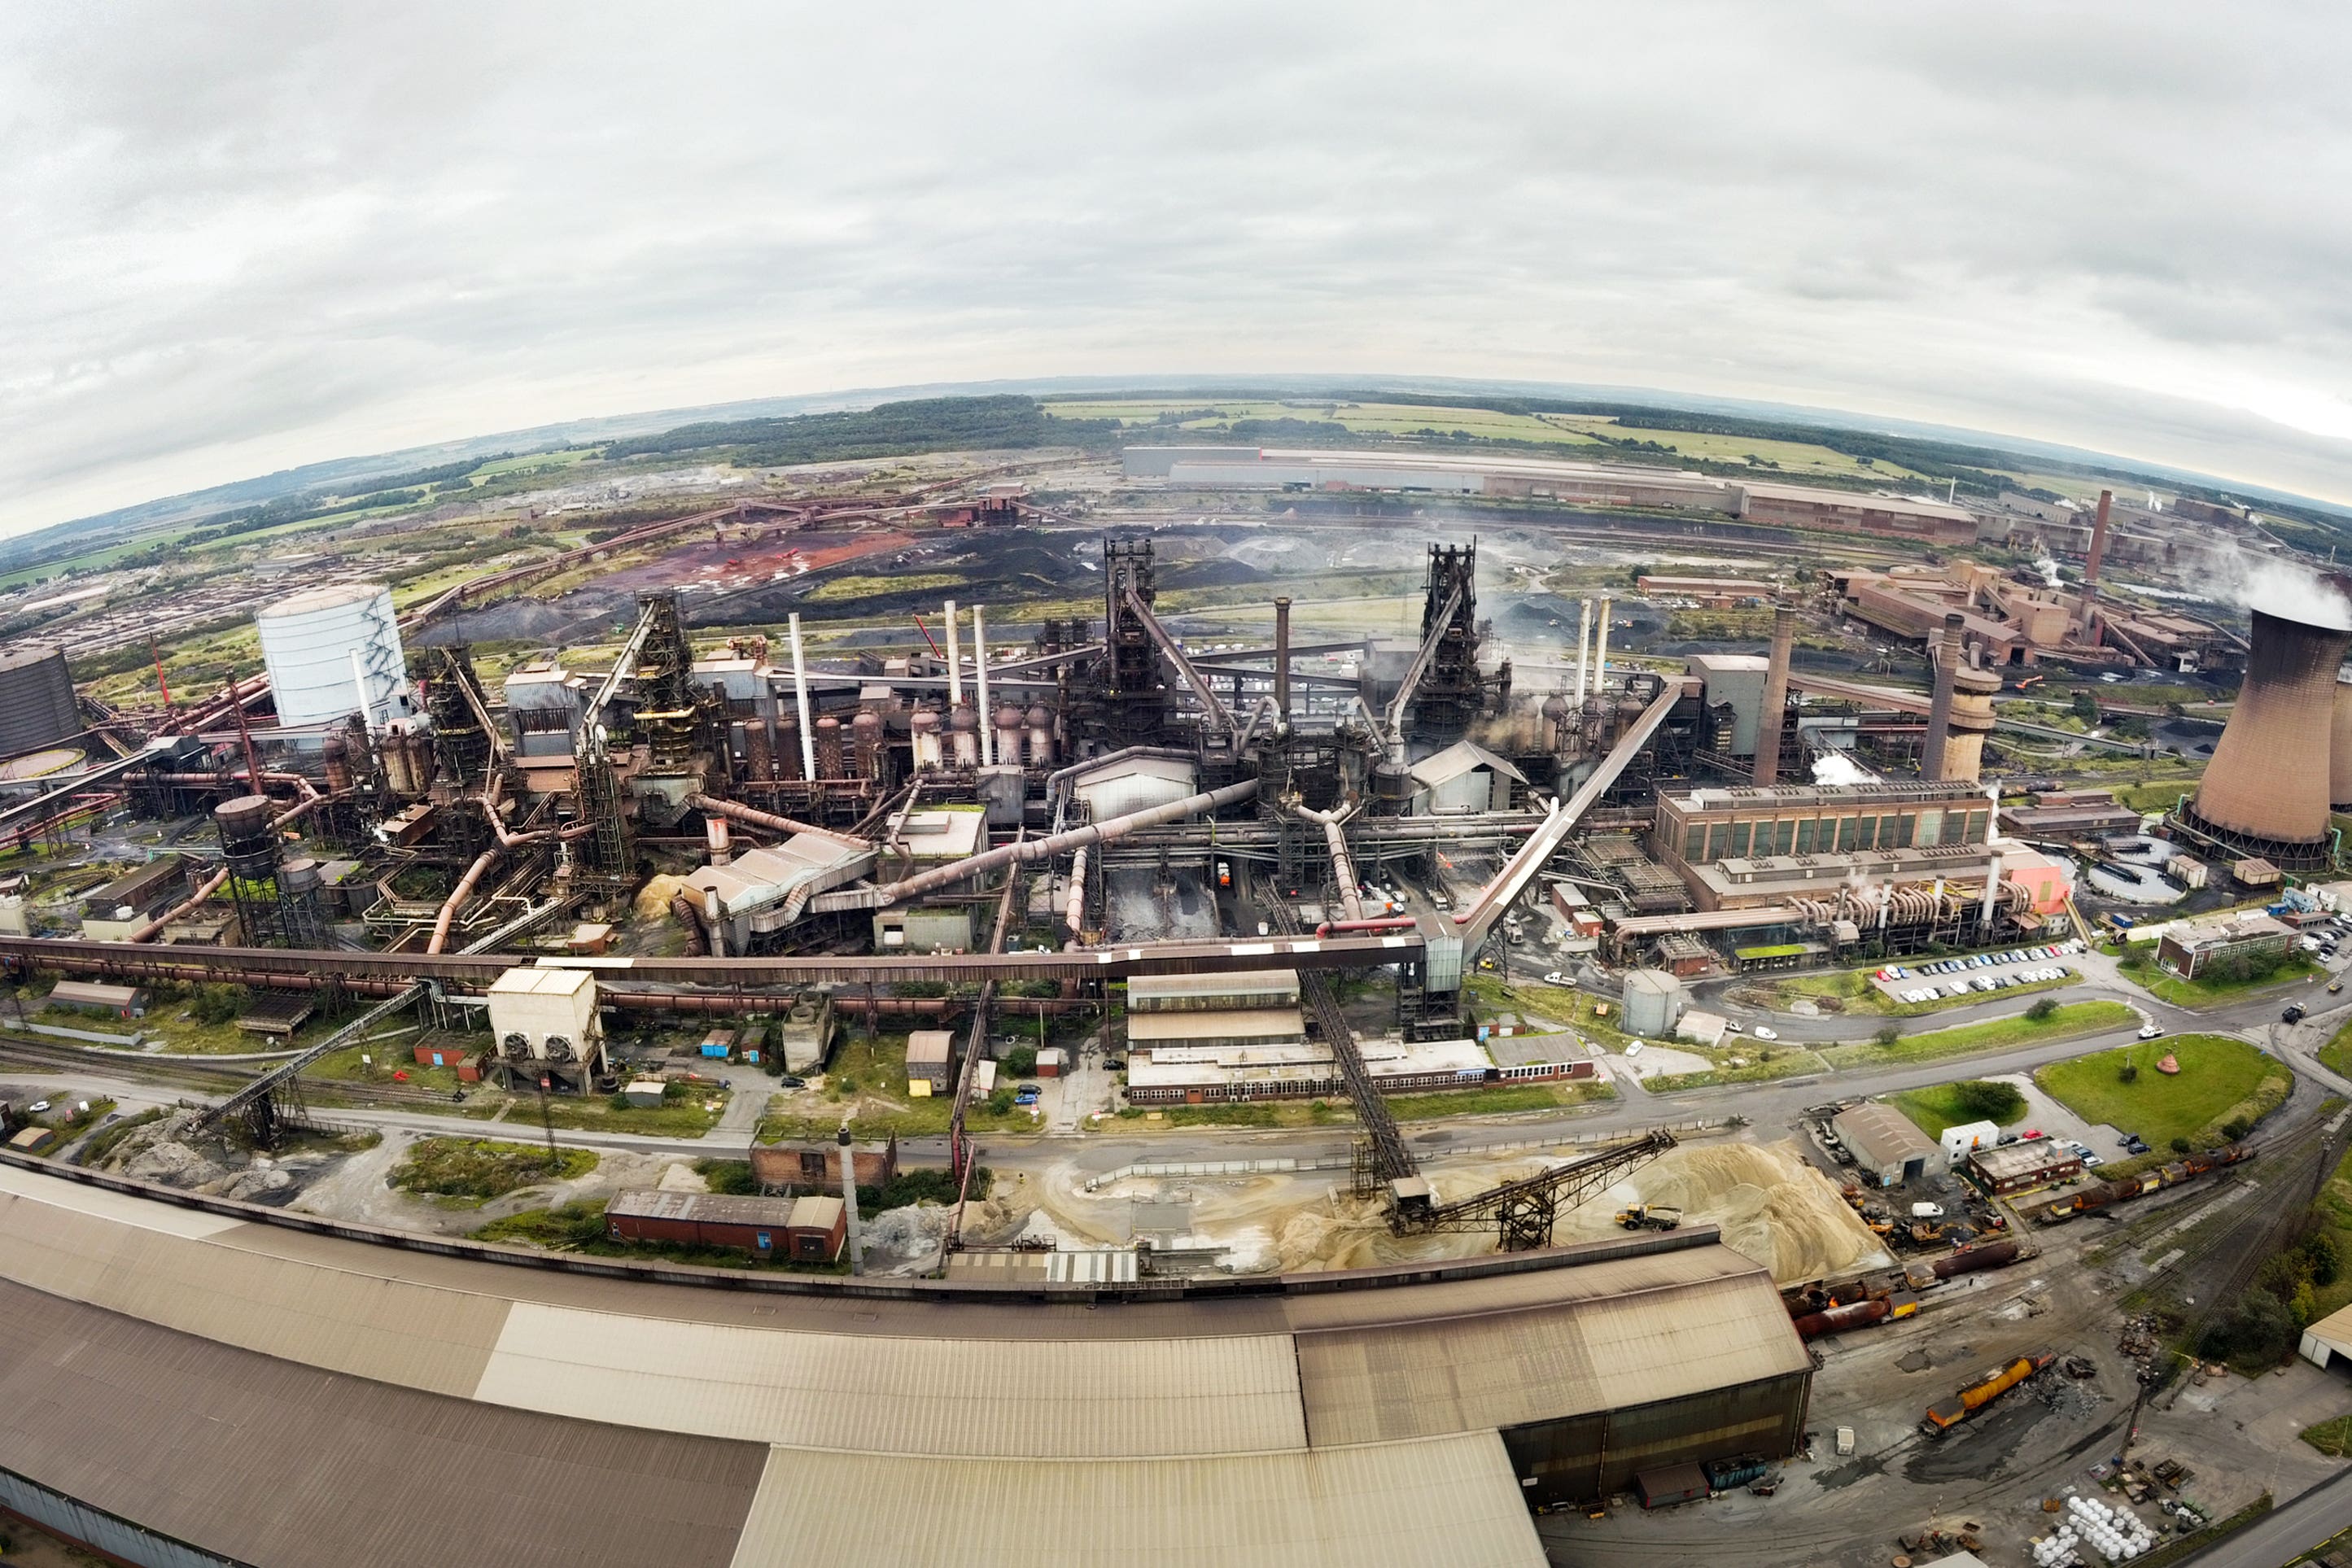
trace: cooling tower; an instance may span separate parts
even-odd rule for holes
[[[2331,802],[2340,810],[2352,810],[2352,684],[2339,676],[2335,688],[2329,769]]]
[[[2246,673],[2238,701],[2187,815],[2189,825],[2249,853],[2263,855],[2285,869],[2301,869],[2325,857],[2331,793],[2331,741],[2335,727],[2336,671],[2352,642],[2352,632],[2315,626],[2255,610]]]

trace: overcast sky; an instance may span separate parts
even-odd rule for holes
[[[1840,407],[2058,440],[2352,502],[2352,119],[2342,92],[2352,12],[2320,6],[1682,5],[676,6],[74,5],[26,0],[0,9],[0,526],[21,528],[296,464],[582,416],[851,387],[1003,376],[1330,371],[1598,382]]]

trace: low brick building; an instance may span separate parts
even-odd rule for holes
[[[639,1189],[621,1192],[607,1204],[606,1235],[614,1240],[662,1242],[740,1250],[760,1260],[782,1257],[802,1261],[827,1262],[838,1256],[845,1238],[845,1209],[840,1198],[824,1196],[777,1198]]]
[[[2157,958],[2161,967],[2185,978],[2195,979],[2217,963],[2235,958],[2250,958],[2288,952],[2294,945],[2295,934],[2290,926],[2266,915],[2248,914],[2221,919],[2179,922],[2159,938]]]
[[[755,1178],[763,1188],[838,1187],[840,1166],[838,1143],[829,1140],[789,1140],[774,1145],[754,1145],[749,1154]],[[856,1185],[866,1188],[885,1186],[898,1172],[898,1146],[895,1138],[883,1142],[865,1142],[853,1145],[853,1166]]]

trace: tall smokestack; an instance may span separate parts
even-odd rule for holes
[[[1592,616],[1592,601],[1589,598],[1581,600],[1575,672],[1574,701],[1580,707],[1588,691],[1589,665],[1588,662]]]
[[[1592,689],[1593,695],[1605,695],[1606,685],[1607,648],[1612,601],[1609,596],[1602,595],[1599,603],[1599,623],[1596,630]]]
[[[841,1181],[845,1219],[845,1241],[853,1275],[863,1274],[863,1261],[852,1134],[847,1124],[843,1124],[838,1132]]]
[[[2086,643],[2095,645],[2100,642],[2099,623],[2096,612],[2098,579],[2106,541],[2113,492],[2103,488],[2099,497],[2086,563],[2083,601],[2084,636]]]
[[[1776,609],[1752,776],[1755,785],[1768,787],[1777,784],[1779,763],[1786,721],[1786,706],[1794,634],[1798,613],[1792,607],[1781,606]]]
[[[2252,612],[2248,669],[2236,704],[2187,814],[2189,825],[2294,871],[2324,860],[2329,821],[2331,759],[2337,670],[2352,643],[2352,632],[2311,625],[2258,610]]]
[[[950,713],[963,706],[960,647],[958,637],[958,614],[955,601],[947,601],[943,606],[947,643],[946,653],[949,679],[949,708]]]
[[[1921,776],[1927,779],[1944,779],[1954,692],[1964,639],[1964,615],[1957,612],[1948,612],[1939,643],[1930,644],[1935,662],[1933,693],[1921,762]]]
[[[795,612],[788,617],[789,641],[797,711],[803,779],[814,780],[819,778],[814,748],[814,741],[799,615]]]
[[[980,761],[984,765],[992,765],[994,760],[990,722],[992,713],[988,697],[988,667],[984,629],[983,608],[976,605],[972,610],[972,643],[976,680],[976,712],[982,722],[979,733]]]
[[[1275,623],[1274,695],[1279,720],[1286,725],[1290,716],[1290,673],[1289,664],[1291,598],[1278,595],[1274,601],[1276,616]]]

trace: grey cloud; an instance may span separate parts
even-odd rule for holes
[[[0,528],[23,527],[299,461],[596,413],[847,386],[1012,375],[1347,371],[1604,382],[1844,407],[2075,443],[2352,499],[2352,330],[2339,286],[2352,258],[2352,212],[2335,200],[2352,154],[2332,75],[2352,25],[2323,12],[2168,7],[1822,5],[1607,8],[949,7],[898,13],[761,7],[165,6],[0,13],[0,195],[12,287],[0,291]]]

